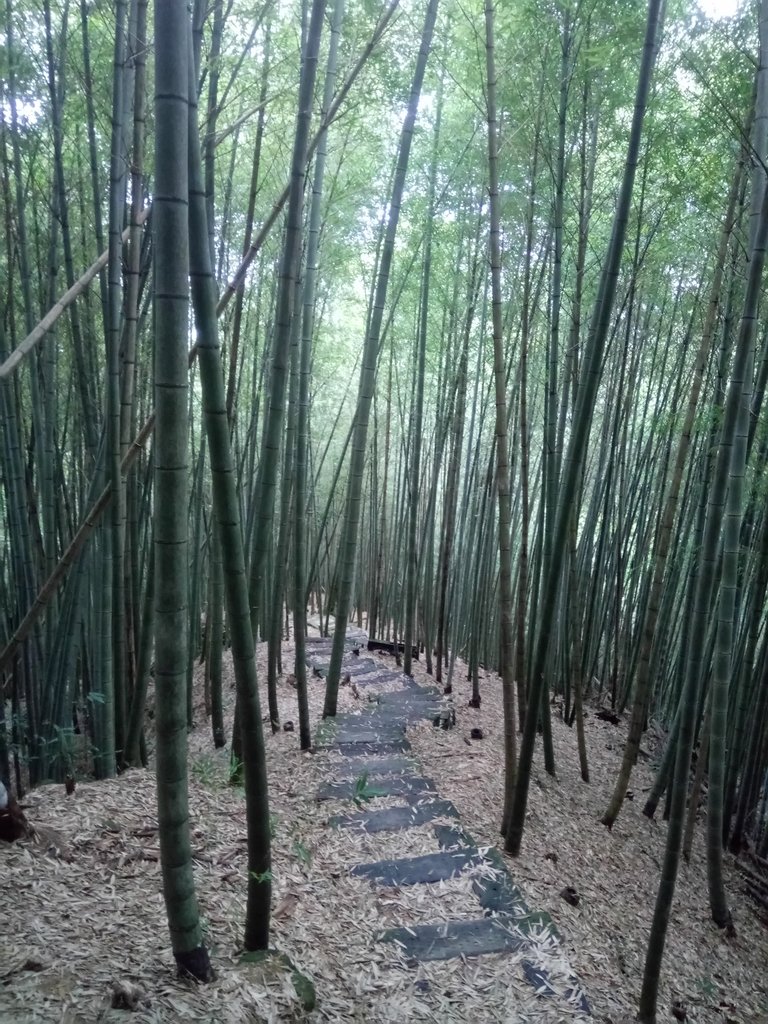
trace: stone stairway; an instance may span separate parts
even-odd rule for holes
[[[316,746],[341,753],[337,776],[319,786],[318,801],[350,801],[361,795],[399,797],[403,803],[376,810],[364,808],[364,798],[355,802],[364,809],[330,816],[329,825],[341,829],[361,829],[368,833],[394,832],[432,823],[436,850],[427,854],[353,865],[349,871],[378,887],[427,886],[468,874],[479,906],[476,919],[423,924],[404,923],[371,936],[376,942],[397,942],[411,967],[423,961],[470,957],[508,951],[522,952],[522,973],[540,996],[566,1002],[571,1013],[591,1014],[589,1004],[576,978],[569,973],[566,986],[558,983],[536,959],[536,944],[544,933],[550,943],[559,937],[550,915],[531,910],[497,849],[479,847],[462,827],[454,804],[440,797],[435,781],[422,775],[405,733],[408,725],[421,720],[434,720],[443,706],[443,698],[436,688],[419,686],[414,680],[366,655],[368,638],[362,630],[348,629],[342,670],[368,698],[359,714],[340,714],[325,721],[318,733]],[[311,638],[307,641],[307,659],[316,675],[325,675],[330,661],[331,639]]]

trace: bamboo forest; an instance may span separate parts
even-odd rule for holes
[[[768,1024],[768,0],[34,0],[1,0],[0,44],[0,1024],[327,1022]]]

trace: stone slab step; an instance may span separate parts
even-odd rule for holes
[[[384,671],[373,659],[356,657],[352,656],[343,663],[342,672],[342,678],[347,671],[353,679],[364,678],[372,674],[382,673]]]
[[[336,748],[343,755],[349,757],[364,755],[382,755],[403,752],[410,749],[410,743],[403,737],[397,740],[376,742],[360,741],[345,741],[339,742]]]
[[[521,891],[513,881],[503,857],[496,849],[490,848],[484,851],[485,860],[496,872],[474,879],[472,885],[484,910],[489,913],[500,913],[519,919],[530,920],[530,924],[543,923],[551,925],[553,934],[557,934],[554,924],[546,914],[546,920],[534,921],[539,915],[532,915],[529,907]],[[441,824],[434,826],[436,836],[441,849],[448,850],[474,845],[472,838],[462,827]]]
[[[375,638],[368,638],[367,643],[368,649],[383,654],[387,654],[393,656],[398,653],[402,655],[405,651],[405,644],[392,641],[379,640]],[[412,657],[417,660],[419,659],[419,648],[413,645],[412,650]]]
[[[462,921],[394,928],[380,934],[379,941],[396,942],[402,946],[404,952],[415,964],[421,961],[448,959],[461,956],[475,956],[484,954],[518,950],[525,945],[524,940],[509,930],[497,919],[483,918],[478,920]]]
[[[346,655],[341,667],[340,678],[340,684],[347,673],[360,685],[370,679],[386,674],[387,670],[383,669],[370,659],[360,659]],[[319,651],[314,653],[308,652],[307,662],[316,676],[327,678],[330,667],[330,652]]]
[[[366,780],[366,791],[369,796],[389,796],[436,795],[434,784],[431,779],[411,776],[400,775],[381,778],[371,781]],[[317,797],[318,801],[333,799],[352,799],[357,793],[357,781],[363,773],[362,771],[356,779],[345,781],[327,783],[320,787]]]
[[[481,904],[486,911],[497,913],[503,913],[522,918],[530,916],[531,912],[521,891],[514,882],[506,864],[498,850],[491,848],[486,851],[486,862],[495,870],[493,874],[489,872],[487,876],[473,881],[473,886]]]
[[[333,719],[325,719],[319,726],[316,736],[316,746],[320,748],[331,748],[343,744],[362,744],[395,743],[404,741],[404,730],[401,723],[388,721],[375,722],[370,715],[349,715],[338,715]]]
[[[520,890],[514,883],[507,872],[492,878],[486,877],[474,879],[472,885],[481,905],[486,912],[493,913],[503,913],[523,920],[530,916],[530,910]]]
[[[370,658],[349,657],[344,663],[344,672],[348,672],[352,678],[362,683],[366,683],[375,676],[381,683],[399,683],[404,686],[402,679],[402,673],[393,671]],[[360,665],[366,667],[366,672],[354,671]]]
[[[398,705],[404,703],[410,703],[417,704],[422,701],[426,703],[438,703],[442,701],[442,695],[437,691],[430,688],[412,688],[407,686],[402,690],[382,693],[378,697],[379,703],[383,705]],[[403,676],[394,676],[402,682]]]
[[[431,705],[424,702],[418,702],[418,704],[411,704],[405,703],[401,706],[385,705],[387,706],[377,705],[371,717],[374,721],[387,722],[399,722],[404,725],[417,722],[434,719],[440,712],[440,707],[437,703]]]
[[[353,679],[360,677],[364,679],[369,675],[385,671],[373,659],[362,658],[346,655],[342,663],[340,676],[342,680],[348,672]],[[327,676],[330,665],[330,654],[320,651],[308,654],[308,663],[324,676]]]
[[[403,728],[396,725],[385,725],[378,723],[372,723],[369,727],[346,725],[340,726],[335,735],[335,742],[340,743],[378,743],[383,742],[388,743],[403,739]]]
[[[537,995],[552,997],[557,997],[558,993],[554,987],[551,976],[544,970],[529,960],[525,959],[522,962],[523,974],[527,981],[536,989]],[[573,1001],[582,1014],[591,1015],[591,1009],[585,994],[579,988],[574,978],[574,984],[565,991],[565,996],[569,1001]]]
[[[393,693],[380,693],[373,696],[374,706],[378,712],[389,715],[406,714],[414,710],[424,715],[433,714],[444,706],[437,696],[423,697],[409,694],[405,692],[397,695],[397,699],[392,699]]]
[[[332,647],[332,638],[316,636],[312,636],[305,639],[305,648],[309,650],[318,647],[323,646]]]
[[[477,848],[469,847],[449,852],[433,853],[415,857],[387,860],[357,865],[352,869],[351,874],[367,878],[379,885],[388,886],[414,885],[424,883],[431,883],[456,877],[468,868],[479,865],[482,861],[482,855]]]
[[[441,849],[446,850],[450,850],[459,847],[475,847],[476,844],[470,835],[465,831],[461,825],[435,824],[434,831]]]
[[[369,690],[370,694],[366,696],[369,701],[379,701],[381,696],[380,687],[399,683],[398,677],[378,667],[376,672],[356,676],[352,677],[355,683],[358,688]]]
[[[458,817],[458,812],[453,804],[446,800],[429,800],[410,805],[393,807],[375,811],[364,811],[348,815],[338,815],[331,818],[329,823],[333,826],[341,828],[357,828],[370,833],[385,831],[395,831],[425,824],[439,817]]]
[[[340,775],[348,776],[354,779],[365,771],[370,777],[393,774],[400,774],[415,771],[417,767],[416,762],[409,758],[396,756],[386,757],[377,757],[356,756],[347,758],[342,762],[338,762],[336,766]]]
[[[358,627],[349,625],[347,629],[344,643],[345,649],[350,649],[356,647],[360,649],[366,649],[368,642],[368,635],[366,631]],[[329,624],[331,635],[327,637],[317,635],[320,628],[320,624],[318,620],[310,620],[308,624],[311,630],[305,641],[307,648],[313,645],[320,644],[326,644],[330,648],[333,643],[333,632],[331,624]]]

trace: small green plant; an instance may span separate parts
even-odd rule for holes
[[[228,784],[231,786],[243,786],[243,761],[231,753],[228,768]]]
[[[312,852],[299,837],[293,839],[292,850],[300,864],[308,868],[311,866],[312,860]]]
[[[257,872],[249,871],[249,877],[253,879],[260,884],[267,882],[271,882],[273,879],[273,875],[270,869],[263,872]]]
[[[273,840],[275,838],[277,831],[277,827],[279,823],[279,816],[273,813],[270,813],[269,818],[269,824],[270,836]]]
[[[214,785],[216,781],[216,766],[213,760],[210,756],[204,755],[194,759],[191,770],[193,775],[202,784],[208,786]]]
[[[705,975],[695,979],[695,983],[704,998],[709,1002],[713,1001],[716,996],[718,991],[718,987],[711,977]]]
[[[381,787],[369,786],[368,781],[368,772],[364,771],[355,781],[352,796],[353,801],[358,807],[362,807],[364,802],[380,796],[386,795]]]

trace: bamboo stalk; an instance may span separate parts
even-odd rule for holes
[[[9,377],[18,367],[24,358],[39,344],[77,297],[83,293],[99,273],[107,266],[109,251],[105,250],[98,258],[62,296],[0,366],[0,380]],[[151,208],[147,207],[139,215],[136,222],[140,226],[148,218]],[[121,240],[126,243],[131,227],[124,229]]]

